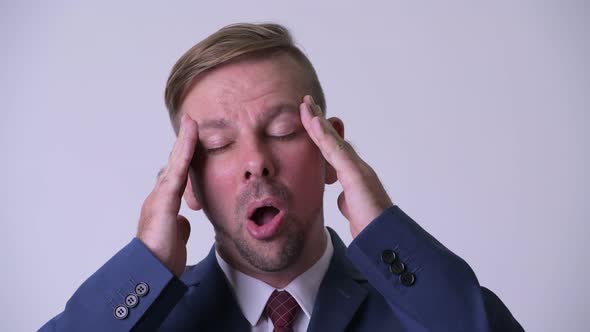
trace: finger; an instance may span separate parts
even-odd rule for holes
[[[194,154],[198,138],[198,130],[197,123],[184,113],[181,119],[180,131],[170,155],[168,163],[165,169],[159,178],[159,186],[163,187],[166,191],[171,192],[181,198],[187,179],[189,167]]]
[[[312,124],[313,119],[321,115],[321,108],[313,106],[313,99],[310,95],[306,95],[303,100],[303,102],[300,106],[300,114],[302,123],[304,127],[308,133],[310,137],[319,148],[320,141],[319,143],[318,139],[319,135],[314,131]]]
[[[186,218],[181,215],[177,215],[176,222],[177,220],[177,239],[176,244],[175,255],[173,259],[172,269],[171,269],[176,276],[180,276],[186,268],[187,252],[187,244],[190,234],[190,224]]]
[[[301,119],[303,125],[311,138],[318,147],[326,160],[339,172],[354,166],[353,161],[358,158],[354,150],[336,131],[328,120],[324,117],[320,108],[314,104],[309,104],[314,100],[306,96],[303,103],[300,105]]]
[[[344,141],[340,134],[336,131],[332,125],[325,117],[324,113],[319,105],[318,106],[310,95],[306,95],[304,98],[304,103],[302,104],[307,110],[307,114],[303,114],[304,118],[304,126],[308,125],[307,126],[314,136],[314,138],[319,139],[321,136],[322,132],[326,132],[331,135],[339,141]],[[317,121],[319,120],[320,127],[321,131],[317,131],[318,128],[314,128],[313,122]],[[313,119],[317,117],[317,120]]]
[[[191,230],[190,222],[189,222],[187,218],[181,215],[177,215],[178,231],[178,239],[184,243],[185,244],[187,243],[190,236]]]

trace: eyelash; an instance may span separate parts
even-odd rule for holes
[[[296,134],[296,132],[295,132],[282,136],[274,136],[270,135],[267,137],[281,141],[287,141],[293,138]],[[231,143],[224,146],[216,148],[212,148],[205,150],[210,154],[214,154],[222,152],[228,148],[233,144]]]
[[[280,141],[286,141],[291,139],[296,133],[297,132],[293,132],[291,133],[286,135],[280,136],[268,136],[274,139],[276,139]]]
[[[208,154],[215,154],[221,152],[229,147],[232,144],[229,144],[222,147],[207,149],[206,150]]]

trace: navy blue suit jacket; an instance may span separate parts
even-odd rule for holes
[[[396,206],[386,210],[355,238],[347,249],[334,231],[330,230],[335,252],[320,287],[308,329],[313,332],[340,331],[523,331],[521,327],[498,297],[488,289],[480,286],[473,271],[466,262],[443,246]],[[251,327],[240,311],[229,284],[217,263],[213,248],[206,258],[196,265],[187,267],[179,279],[173,276],[150,252],[139,239],[134,239],[86,281],[79,288],[68,302],[63,312],[45,324],[40,331],[250,331]],[[139,301],[128,307],[124,319],[117,319],[113,310],[124,303],[126,296],[136,293],[139,282],[148,285],[149,291],[145,295],[136,297]]]

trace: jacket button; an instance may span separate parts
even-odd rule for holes
[[[396,275],[398,275],[402,274],[405,270],[405,265],[403,262],[399,261],[394,261],[389,267],[390,272]]]
[[[135,287],[135,294],[136,294],[141,297],[145,296],[149,291],[149,288],[147,284],[143,282],[139,282]]]
[[[392,250],[388,249],[382,252],[381,258],[384,263],[389,265],[396,261],[397,257],[396,253]]]
[[[139,301],[139,299],[137,295],[133,294],[130,294],[125,297],[125,305],[130,308],[136,307]]]
[[[401,274],[399,278],[401,283],[405,286],[407,287],[412,286],[415,282],[416,279],[414,274],[409,272],[403,272],[405,273]]]
[[[114,315],[117,319],[121,320],[125,319],[128,315],[129,313],[128,308],[122,305],[118,305],[114,310]]]

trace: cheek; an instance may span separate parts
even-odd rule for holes
[[[201,195],[201,203],[205,211],[212,213],[214,218],[219,220],[218,213],[232,212],[231,199],[226,199],[229,197],[234,197],[236,185],[234,178],[235,171],[230,165],[235,165],[235,163],[221,162],[212,158],[202,162],[199,166],[199,188]]]
[[[296,211],[306,211],[313,207],[318,208],[322,205],[325,176],[325,163],[320,152],[312,141],[308,141],[280,155],[280,170],[279,179],[285,183],[289,188],[293,196],[293,203]]]

